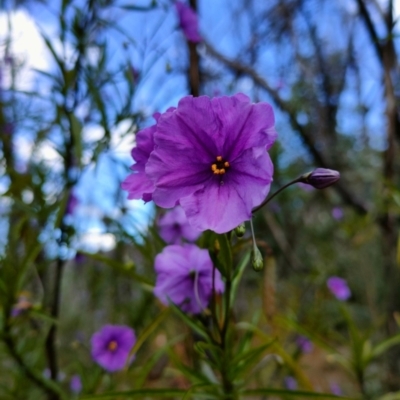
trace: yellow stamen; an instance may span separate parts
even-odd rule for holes
[[[211,167],[212,171],[216,171],[217,169],[217,165],[216,164],[212,164]]]
[[[224,165],[227,169],[230,165],[228,161],[227,160],[224,164]]]
[[[221,170],[218,169],[214,170],[214,174],[218,175],[219,173],[220,175],[220,171]]]
[[[114,340],[112,341],[110,341],[108,345],[108,349],[111,351],[115,351],[117,348],[118,347],[118,343]]]
[[[220,174],[225,174],[225,172],[226,172],[224,168],[223,168],[219,170],[220,172]]]
[[[222,156],[218,156],[217,155],[216,160],[220,162],[221,160],[222,162]]]

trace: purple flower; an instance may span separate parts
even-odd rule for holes
[[[180,206],[178,206],[171,210],[161,217],[158,223],[160,237],[167,243],[170,244],[179,244],[183,238],[191,242],[196,241],[199,236],[200,236],[201,232],[195,229],[189,224],[184,211]]]
[[[313,345],[311,341],[307,338],[303,336],[298,336],[296,340],[296,344],[297,344],[302,353],[309,353],[312,351],[313,347]]]
[[[29,294],[25,292],[22,292],[18,297],[17,303],[13,305],[11,312],[11,316],[13,317],[17,317],[32,309],[33,305],[31,301],[30,300]]]
[[[77,206],[78,206],[79,202],[78,198],[76,196],[72,190],[69,196],[67,202],[65,214],[68,215],[72,215]]]
[[[126,179],[122,187],[129,192],[129,198],[139,198],[145,194],[149,195],[159,207],[171,208],[179,203],[184,210],[190,224],[195,228],[202,231],[210,229],[218,233],[223,233],[233,229],[243,222],[251,218],[253,208],[259,205],[265,198],[269,191],[273,173],[273,165],[267,151],[275,141],[276,137],[272,107],[266,103],[252,104],[247,96],[240,94],[230,97],[210,98],[206,96],[197,97],[187,96],[180,101],[176,109],[170,109],[159,117],[157,123],[148,134],[154,141],[154,150],[148,146],[145,154],[139,161],[137,154],[142,149],[141,144],[131,152],[137,163],[132,167],[137,172]]]
[[[179,23],[182,30],[187,40],[194,43],[198,43],[202,41],[202,38],[199,32],[198,16],[194,10],[188,5],[178,0],[175,4],[176,10],[178,14]]]
[[[333,218],[337,220],[341,220],[343,218],[344,214],[343,209],[340,207],[333,207],[331,213]]]
[[[93,360],[109,372],[113,372],[123,369],[127,363],[130,352],[136,341],[135,333],[134,330],[126,326],[120,325],[105,325],[102,329],[94,334],[91,339],[91,353]]]
[[[306,174],[302,177],[303,179],[299,181],[310,185],[317,189],[323,189],[330,186],[336,182],[340,179],[340,173],[335,170],[320,168],[318,168],[310,173]]]
[[[339,300],[344,301],[350,298],[351,294],[351,292],[347,284],[346,280],[339,277],[333,276],[334,277],[330,277],[327,281],[327,285],[332,294]]]
[[[208,305],[212,295],[213,265],[211,259],[207,250],[201,249],[195,245],[191,244],[183,245],[172,245],[165,247],[161,253],[156,256],[155,263],[155,269],[157,276],[154,294],[163,304],[167,305],[171,302],[177,305],[185,312],[195,314],[201,313]],[[215,268],[215,290],[219,293],[223,292],[224,286],[219,271]]]
[[[342,394],[343,394],[340,386],[336,383],[331,383],[330,386],[331,393],[332,393],[338,396],[342,396]]]
[[[70,382],[70,388],[71,392],[75,394],[79,394],[82,390],[82,383],[81,379],[79,375],[76,374],[72,376]]]
[[[290,376],[288,376],[284,378],[284,384],[286,389],[291,390],[296,390],[297,388],[297,383],[296,379]]]

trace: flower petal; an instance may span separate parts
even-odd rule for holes
[[[216,180],[211,184],[196,192],[193,195],[182,198],[180,203],[183,208],[190,223],[197,229],[202,230],[211,229],[218,233],[223,233],[233,229],[241,223],[251,218],[251,213],[252,209],[263,201],[269,191],[273,170],[273,165],[267,152],[262,148],[246,150],[232,165],[232,169],[224,176],[222,185]]]

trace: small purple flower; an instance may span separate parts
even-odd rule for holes
[[[339,300],[344,301],[345,301],[350,298],[351,294],[351,292],[349,288],[345,279],[339,277],[333,276],[334,277],[330,277],[327,281],[327,285],[332,294]]]
[[[341,220],[343,218],[344,214],[343,209],[340,207],[333,207],[331,213],[333,218],[337,220]]]
[[[335,170],[320,168],[318,168],[311,172],[312,173],[305,174],[302,178],[301,182],[308,184],[312,186],[317,189],[323,189],[337,182],[340,178],[340,173]]]
[[[158,223],[160,237],[167,243],[170,244],[180,244],[183,238],[190,242],[193,242],[197,240],[201,233],[201,232],[195,229],[189,224],[184,211],[179,205],[173,209],[168,211],[167,211],[165,215],[161,217]]]
[[[284,384],[286,389],[291,390],[296,390],[297,388],[297,382],[295,378],[291,376],[288,376],[284,378]]]
[[[72,215],[74,212],[79,203],[80,202],[72,190],[71,192],[68,199],[65,212],[66,215]]]
[[[109,372],[114,372],[123,369],[127,363],[129,355],[136,341],[136,338],[134,330],[126,326],[120,325],[105,325],[102,329],[94,334],[91,339],[91,353],[93,360]]]
[[[213,265],[211,259],[207,250],[201,249],[195,245],[191,244],[183,245],[172,245],[165,247],[161,253],[156,256],[155,263],[155,269],[157,276],[154,294],[163,304],[167,305],[171,302],[177,305],[185,312],[195,314],[201,313],[208,305],[212,295]],[[219,293],[223,293],[224,287],[219,271],[215,268],[215,291]]]
[[[338,396],[342,396],[343,394],[340,386],[336,383],[331,383],[330,386],[331,393],[332,393]]]
[[[138,143],[138,147],[132,150],[133,157],[137,163],[131,168],[138,173],[128,176],[122,187],[129,192],[129,198],[144,198],[144,194],[150,196],[159,207],[171,208],[178,204],[182,206],[191,226],[202,231],[210,229],[218,233],[230,231],[243,222],[251,218],[253,208],[259,205],[265,198],[269,191],[273,173],[273,165],[267,151],[275,141],[276,137],[272,107],[267,103],[252,104],[249,98],[241,93],[231,97],[224,96],[211,99],[206,96],[195,97],[187,96],[180,101],[176,109],[170,109],[159,117],[156,125],[149,128],[147,139],[154,140],[154,147],[149,146],[140,160],[136,154],[144,147]]]
[[[312,351],[313,347],[313,343],[307,338],[303,336],[298,336],[296,340],[296,344],[297,344],[302,353],[309,353]]]
[[[180,26],[187,40],[193,43],[198,43],[202,41],[202,38],[199,32],[199,28],[198,17],[195,11],[188,5],[180,1],[176,1],[175,5],[178,16]]]
[[[76,374],[72,376],[70,382],[70,388],[71,392],[75,394],[79,394],[82,390],[83,387],[81,379],[79,375],[77,374]]]
[[[17,303],[13,305],[11,312],[11,316],[15,318],[25,313],[31,309],[32,309],[33,305],[31,301],[30,300],[29,296],[30,295],[25,292],[21,293],[18,297]]]

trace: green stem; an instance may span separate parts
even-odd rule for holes
[[[297,183],[303,180],[304,179],[304,175],[303,175],[288,183],[279,189],[269,197],[262,202],[259,206],[255,207],[252,211],[253,214],[262,208],[268,203],[277,195],[285,189],[295,183]]]
[[[221,340],[220,347],[223,352],[224,356],[224,361],[221,366],[221,375],[225,397],[227,399],[234,399],[233,395],[234,389],[233,384],[230,380],[228,374],[229,368],[230,354],[230,350],[227,345],[227,337],[230,319],[231,311],[231,302],[232,280],[232,265],[228,262],[226,271],[225,294],[224,292],[225,299],[225,303],[224,320],[223,325],[221,331]]]

